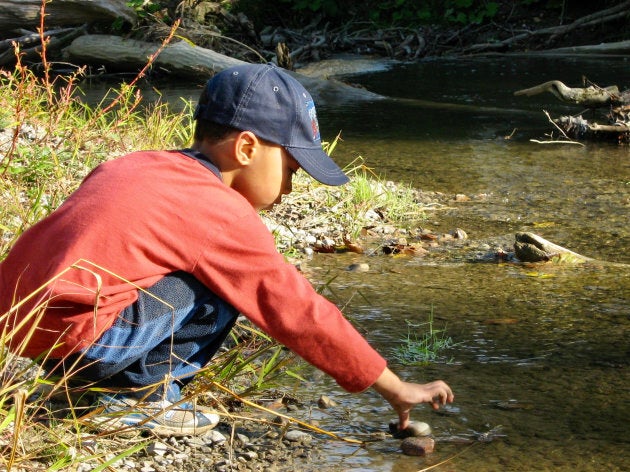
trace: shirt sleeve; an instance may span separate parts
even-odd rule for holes
[[[275,248],[273,237],[255,212],[249,212],[232,222],[228,227],[216,228],[195,268],[196,275],[216,293],[235,307],[258,327],[310,363],[334,378],[341,387],[350,392],[362,391],[371,386],[385,369],[386,362],[344,316],[334,304],[316,292],[308,280],[293,266],[287,263]]]

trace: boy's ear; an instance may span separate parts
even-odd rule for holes
[[[259,145],[259,140],[251,131],[243,131],[238,134],[234,142],[234,154],[237,161],[244,166],[250,165],[254,157],[256,150]]]

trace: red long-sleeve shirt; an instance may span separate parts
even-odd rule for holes
[[[148,288],[165,275],[175,271],[190,272],[211,290],[232,305],[264,331],[312,364],[330,375],[345,389],[352,392],[364,390],[372,384],[384,370],[386,362],[342,315],[336,306],[315,292],[309,282],[277,252],[273,237],[250,204],[197,161],[176,152],[135,152],[99,165],[57,210],[22,234],[0,266],[0,315],[49,282],[44,289],[5,318],[5,329],[14,329],[21,320],[27,320],[26,327],[8,341],[15,350],[20,339],[31,338],[23,354],[34,358],[58,345],[49,356],[57,359],[87,346],[112,325],[120,311],[137,299],[137,287]],[[32,308],[43,303],[46,309],[33,312]],[[26,330],[35,325],[32,337]]]

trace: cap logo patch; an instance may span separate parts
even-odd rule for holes
[[[318,122],[316,114],[315,106],[314,101],[310,100],[306,102],[308,114],[311,121],[311,125],[312,131],[313,141],[320,141],[320,134]]]

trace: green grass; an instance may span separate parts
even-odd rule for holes
[[[306,233],[312,234],[323,233],[335,240],[335,247],[342,249],[349,243],[355,244],[360,239],[370,240],[365,235],[368,228],[391,226],[398,230],[417,228],[427,217],[418,202],[418,191],[410,186],[381,179],[366,165],[363,157],[358,157],[343,170],[351,178],[347,184],[337,187],[323,185],[311,178],[303,171],[298,172],[293,179],[293,192],[289,195],[283,196],[282,203],[264,213],[276,235],[276,240],[283,253],[290,257],[300,257],[301,251],[295,246],[303,246],[299,239]],[[331,156],[338,144],[339,136],[333,140],[323,144],[325,151]]]
[[[443,356],[443,352],[455,346],[452,338],[446,335],[445,329],[441,330],[435,328],[433,314],[431,311],[428,321],[423,323],[413,323],[407,320],[407,336],[401,340],[401,344],[395,348],[393,356],[396,361],[405,366],[416,365],[426,365],[430,363],[441,362],[450,362],[453,360]]]

